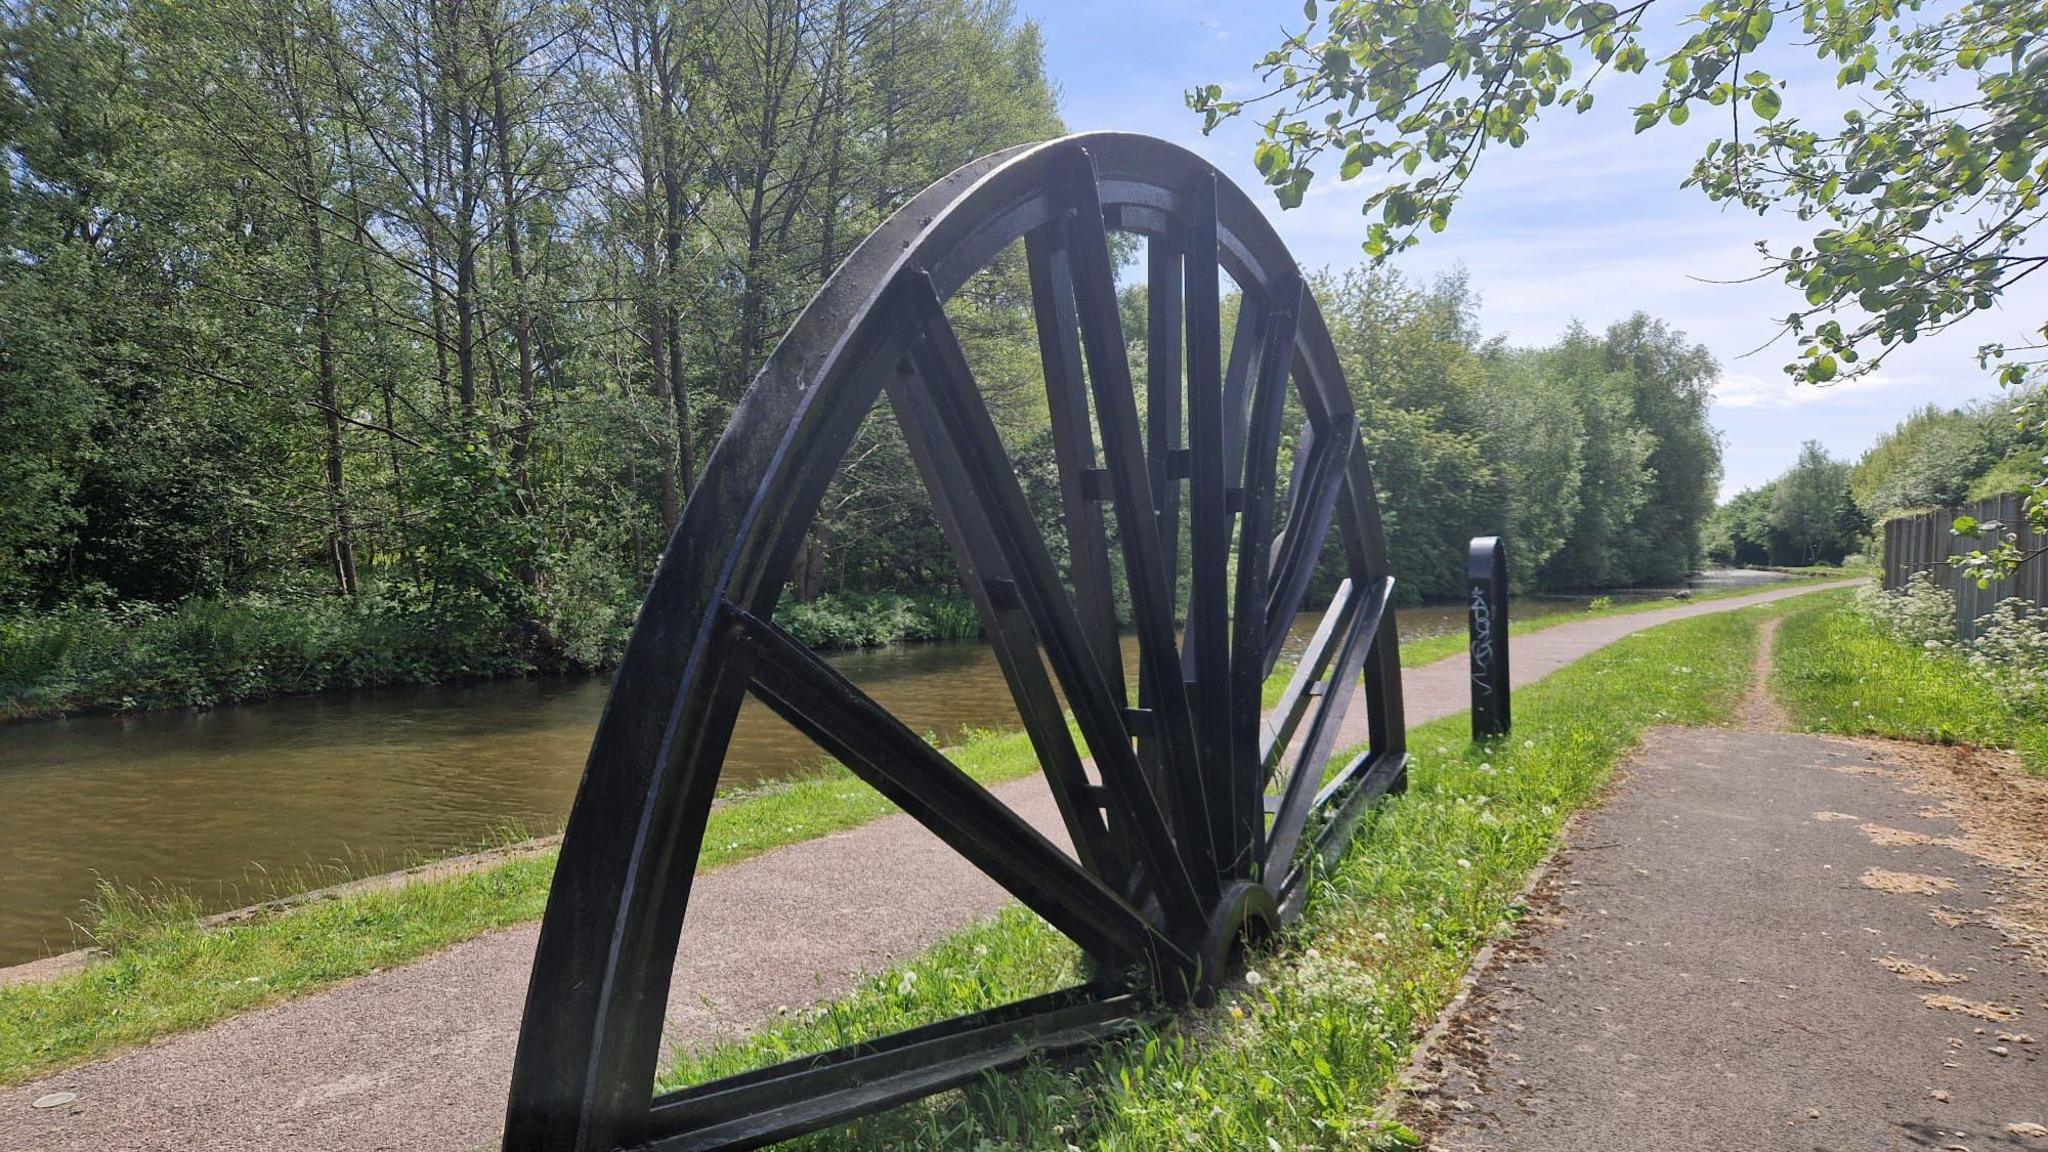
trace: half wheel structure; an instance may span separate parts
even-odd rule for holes
[[[855,250],[804,311],[738,405],[663,555],[610,694],[565,834],[525,1008],[504,1140],[506,1150],[749,1149],[940,1091],[1027,1060],[1084,1049],[1136,1021],[1211,996],[1238,942],[1298,915],[1316,868],[1342,851],[1372,799],[1405,783],[1399,663],[1379,513],[1351,395],[1302,272],[1249,198],[1197,155],[1155,138],[1103,132],[1019,147],[970,163],[919,194]],[[672,973],[706,823],[737,714],[753,696],[1080,946],[1096,975],[1082,986],[664,1095],[654,1093]],[[1065,826],[1069,851],[1026,821],[773,620],[801,543],[862,424],[875,411],[894,422],[914,459]],[[1022,247],[1058,473],[1060,524],[1038,524],[945,303],[1014,244]],[[1275,708],[1261,701],[1321,563],[1334,590]],[[1119,277],[1140,249],[1145,293],[1142,380],[1135,375],[1119,309]],[[1135,662],[1120,639],[1120,616],[1135,635]],[[1238,291],[1227,334],[1225,275]]]

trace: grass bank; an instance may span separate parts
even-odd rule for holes
[[[2017,750],[2030,771],[2048,776],[2048,717],[2006,706],[1962,655],[1948,651],[1928,651],[1890,637],[1854,610],[1850,592],[1821,593],[1794,603],[1779,631],[1774,652],[1773,688],[1797,724],[1812,731],[1947,744],[1970,744]]]
[[[110,954],[79,972],[48,983],[0,987],[0,1084],[16,1083],[170,1033],[199,1028],[239,1013],[416,959],[485,932],[535,920],[542,914],[557,854],[551,849],[479,871],[305,905],[219,928],[201,927],[196,904],[179,900],[150,901],[107,892],[93,930]],[[712,810],[703,851],[703,868],[715,869],[793,843],[870,822],[895,810],[886,799],[842,770],[726,799]],[[974,734],[950,753],[974,777],[991,785],[1036,771],[1028,741],[1021,733]]]
[[[1726,720],[1747,686],[1762,608],[1677,622],[1624,640],[1518,694],[1516,733],[1492,748],[1468,745],[1462,715],[1422,725],[1409,734],[1415,754],[1409,793],[1380,807],[1339,866],[1320,883],[1305,920],[1252,961],[1254,975],[1218,1009],[1177,1028],[1137,1037],[1078,1069],[1039,1067],[810,1137],[794,1146],[811,1149],[912,1148],[1280,1149],[1400,1147],[1411,1138],[1374,1109],[1410,1057],[1415,1038],[1449,999],[1479,946],[1514,923],[1525,877],[1548,855],[1566,818],[1598,797],[1616,763],[1654,723],[1706,724]],[[800,1015],[757,1036],[681,1059],[662,1078],[673,1087],[1039,992],[1079,977],[1073,947],[1029,914],[1015,910],[963,932],[916,961],[867,981],[848,999]]]

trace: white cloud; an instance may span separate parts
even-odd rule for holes
[[[1851,394],[1871,392],[1893,387],[1894,379],[1882,373],[1874,373],[1820,385],[1798,383],[1784,375],[1766,375],[1739,372],[1724,374],[1715,385],[1713,392],[1715,405],[1728,409],[1793,409],[1816,403],[1834,401]]]

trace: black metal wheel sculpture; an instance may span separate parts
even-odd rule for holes
[[[1372,798],[1405,782],[1399,671],[1380,521],[1352,403],[1322,320],[1293,260],[1247,196],[1191,152],[1141,135],[1091,134],[1008,150],[968,164],[918,195],[855,251],[804,311],[738,406],[660,563],[603,714],[561,849],[526,1003],[504,1140],[507,1150],[748,1149],[911,1100],[1041,1055],[1076,1051],[1151,1013],[1209,995],[1240,938],[1297,914],[1317,860],[1340,852]],[[737,712],[751,693],[1085,949],[1099,975],[1083,986],[657,1097],[652,1092],[676,950],[706,821]],[[859,426],[884,393],[924,481],[1074,846],[1069,856],[771,620],[800,543]],[[1025,246],[1071,561],[1063,572],[1039,529],[942,304],[1016,241]],[[1262,714],[1261,694],[1335,522],[1347,572],[1276,709]],[[1120,322],[1111,230],[1144,236],[1149,299],[1143,416]],[[1137,643],[1137,701],[1128,700],[1103,506],[1113,515]],[[1368,711],[1367,750],[1329,770],[1355,695]],[[1276,475],[1290,386],[1303,417],[1287,482]],[[1191,588],[1183,643],[1174,599],[1184,512]],[[1221,319],[1221,271],[1242,291],[1226,365]],[[1071,711],[1093,764],[1073,742],[1062,707]]]

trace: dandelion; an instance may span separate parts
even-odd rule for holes
[[[1471,867],[1471,863],[1468,859],[1460,858],[1455,862],[1459,868],[1469,870]]]
[[[1248,970],[1245,975],[1245,982],[1248,987],[1257,988],[1261,986],[1264,982],[1264,978],[1257,970]]]
[[[1536,745],[1534,739],[1525,739],[1523,746],[1526,749],[1533,749]]]
[[[1232,1018],[1238,1020],[1242,1020],[1245,1014],[1240,1006],[1234,1004],[1229,1008],[1229,1013]]]
[[[898,988],[899,995],[907,997],[912,994],[917,980],[917,974],[913,971],[907,971],[902,975]]]
[[[1479,767],[1479,771],[1486,773],[1489,773],[1493,771],[1493,767],[1490,762],[1483,762]]]

